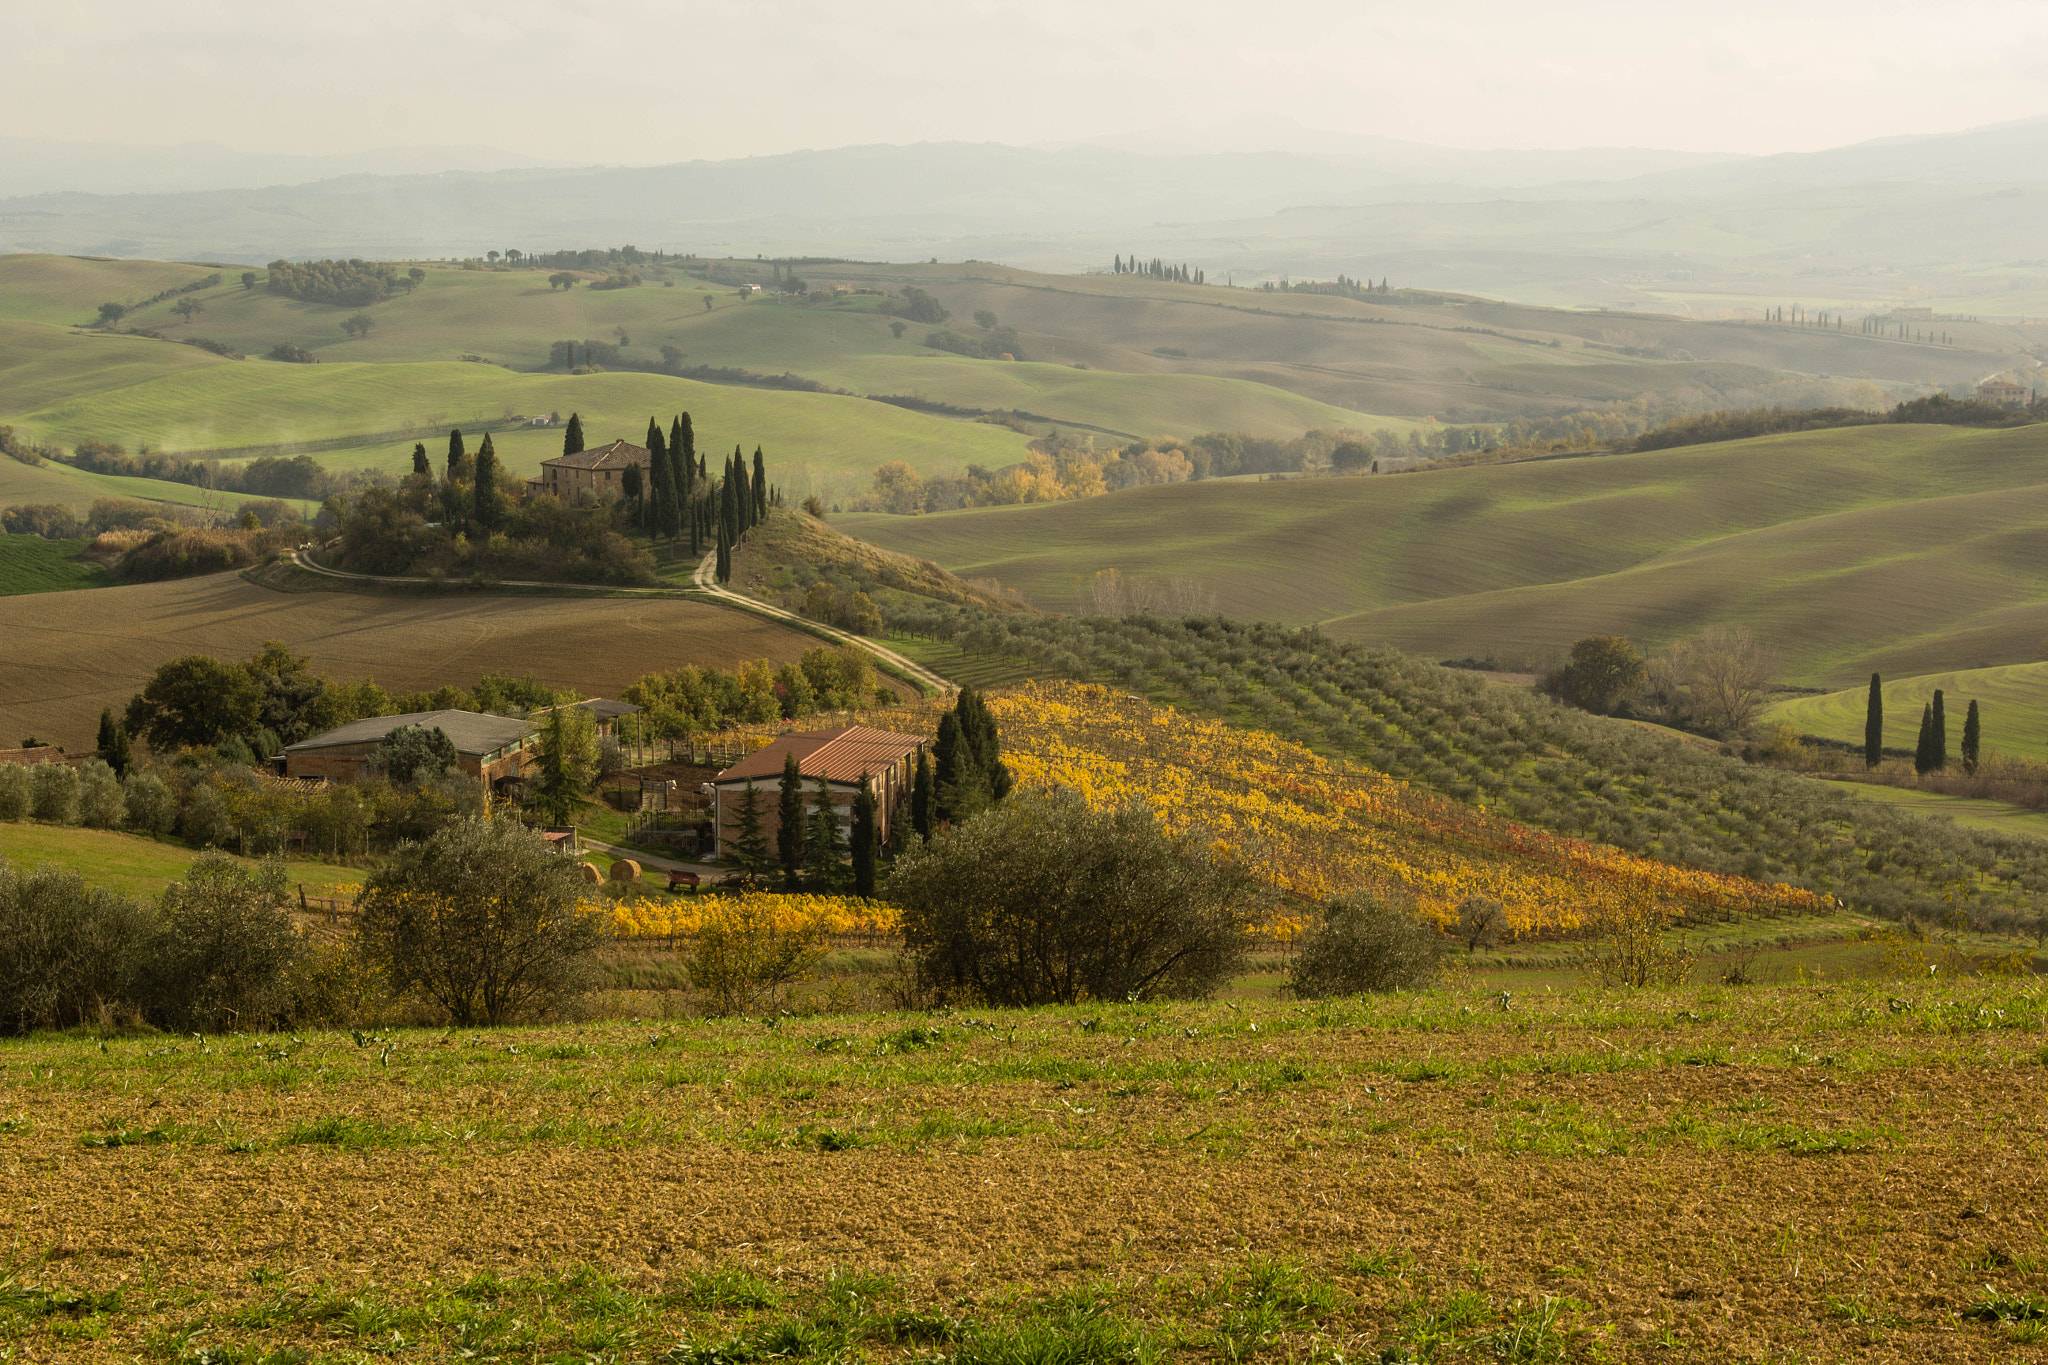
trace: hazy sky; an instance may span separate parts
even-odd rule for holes
[[[1856,1],[1436,0],[1427,3],[1207,0],[745,0],[89,0],[0,0],[12,52],[0,135],[157,144],[210,139],[246,151],[344,153],[397,144],[484,144],[570,162],[644,163],[862,143],[950,139],[1042,143],[1164,128],[1197,128],[1254,120],[1471,147],[1655,146],[1698,151],[1783,152],[2048,114],[2048,4],[2041,0]]]

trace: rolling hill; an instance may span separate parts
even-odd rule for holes
[[[1874,669],[1911,674],[1952,666],[2032,661],[2048,628],[2048,549],[2037,532],[2048,511],[2048,426],[1995,431],[1881,425],[1653,452],[1369,478],[1179,484],[1072,502],[902,518],[870,514],[834,519],[846,532],[972,577],[994,577],[1043,607],[1074,609],[1085,577],[1102,568],[1151,579],[1189,576],[1230,616],[1320,625],[1336,638],[1387,643],[1433,657],[1548,654],[1589,633],[1623,633],[1651,647],[1712,622],[1749,624],[1777,648],[1787,681],[1847,686]]]
[[[1944,693],[1950,755],[1957,755],[1966,708],[1973,699],[1981,706],[1984,751],[2048,761],[2048,663],[2031,663],[1964,669],[1888,679],[1882,684],[1887,747],[1912,748],[1922,711],[1937,689]],[[1773,706],[1766,720],[1795,726],[1805,733],[1856,745],[1863,743],[1867,703],[1867,685],[1823,695],[1790,699]],[[2037,654],[2048,640],[2048,636],[2034,641]]]

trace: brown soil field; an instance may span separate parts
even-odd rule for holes
[[[552,597],[464,593],[433,597],[272,590],[228,573],[160,583],[0,598],[0,738],[9,744],[28,734],[75,749],[92,745],[101,708],[121,710],[161,662],[194,652],[241,659],[273,637],[312,657],[315,669],[344,680],[371,677],[393,691],[471,684],[488,671],[502,671],[609,697],[646,672],[692,664],[728,667],[749,660],[792,661],[820,640],[750,614],[700,601],[663,598]]]
[[[257,1359],[281,1349],[443,1360],[474,1339],[478,1295],[496,1305],[505,1358],[765,1360],[767,1332],[813,1343],[785,1357],[928,1358],[870,1312],[864,1337],[826,1352],[817,1333],[846,1329],[847,1274],[925,1324],[924,1343],[1026,1317],[1096,1343],[1061,1356],[958,1354],[957,1359],[2003,1361],[2048,1359],[2046,990],[2029,980],[1510,994],[1464,989],[1372,1000],[1126,1006],[962,1016],[879,1016],[220,1039],[52,1039],[0,1044],[1,1326],[27,1357]],[[1125,1324],[1151,1351],[1099,1349],[1103,1321]],[[771,1286],[744,1304],[706,1285]],[[754,1343],[707,1355],[709,1337]]]

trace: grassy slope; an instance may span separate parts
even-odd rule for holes
[[[994,576],[1042,606],[1072,607],[1079,578],[1103,567],[1151,577],[1188,574],[1214,592],[1221,610],[1239,617],[1322,623],[1334,634],[1446,657],[1503,648],[1554,649],[1588,633],[1615,631],[1653,645],[1712,621],[1747,622],[1777,645],[1788,680],[1845,683],[1875,667],[1891,671],[2031,657],[2048,622],[2048,557],[2034,529],[2048,513],[2048,486],[2039,473],[2048,427],[1999,432],[1890,427],[1813,433],[1646,454],[1366,479],[1166,486],[1080,502],[901,518],[869,515],[840,518],[841,529],[971,576]]]
[[[79,552],[86,546],[84,541],[50,541],[37,536],[0,534],[0,596],[49,592],[106,585],[110,582],[103,567],[79,558]]]
[[[240,495],[223,495],[187,485],[157,480],[96,475],[54,463],[32,466],[0,457],[0,504],[54,503],[68,505],[83,513],[97,497],[133,498],[196,507],[233,507],[243,500]],[[299,506],[310,513],[317,504],[300,502]]]
[[[155,896],[170,882],[181,878],[198,854],[189,847],[119,832],[40,824],[0,824],[0,855],[17,869],[25,871],[46,863],[82,872],[89,884],[132,896]],[[286,871],[293,883],[304,883],[312,895],[322,886],[360,883],[366,874],[360,869],[319,863],[288,861]]]
[[[1923,708],[1937,690],[1943,691],[1951,755],[1957,753],[1967,706],[1972,699],[1980,702],[1986,751],[2048,760],[2048,662],[1960,670],[1890,679],[1883,686],[1887,741],[1892,747],[1911,747]],[[1797,698],[1774,705],[1768,719],[1797,726],[1804,733],[1859,744],[1863,741],[1868,692],[1867,685],[1819,696]]]
[[[1962,797],[1864,782],[1842,781],[1833,784],[1857,798],[1902,808],[1920,815],[1950,818],[1960,826],[2001,834],[2048,838],[2048,813],[1993,800]]]

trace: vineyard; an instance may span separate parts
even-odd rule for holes
[[[1289,938],[1299,926],[1300,904],[1359,888],[1402,897],[1446,927],[1457,922],[1459,906],[1474,896],[1499,901],[1517,938],[1566,937],[1590,931],[1609,911],[1647,898],[1674,921],[1816,913],[1825,900],[1811,891],[1644,859],[1603,845],[1550,834],[1435,796],[1366,767],[1323,757],[1267,732],[1239,728],[1086,683],[1029,683],[987,696],[1000,727],[1005,759],[1023,784],[1072,788],[1097,807],[1144,801],[1172,833],[1206,835],[1222,857],[1242,862],[1298,903],[1268,927],[1274,937]],[[912,733],[933,733],[943,703],[930,701],[868,715],[861,722]],[[767,742],[771,730],[736,731],[726,742],[741,749]]]

